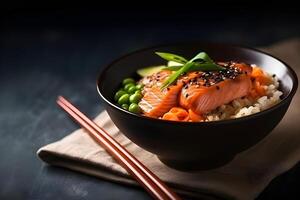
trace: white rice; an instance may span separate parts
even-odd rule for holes
[[[266,96],[261,97],[256,100],[252,100],[248,98],[240,98],[235,100],[228,104],[224,105],[221,106],[206,115],[206,120],[204,121],[215,121],[227,119],[232,119],[250,115],[262,111],[271,107],[281,101],[280,97],[283,93],[279,90],[278,89],[279,85],[279,81],[277,77],[275,75],[274,77],[269,74],[265,72],[266,75],[269,76],[272,81],[271,85],[265,86],[264,86],[266,90]]]

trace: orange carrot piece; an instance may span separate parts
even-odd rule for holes
[[[267,85],[271,84],[272,80],[267,76],[264,74],[263,70],[257,67],[253,67],[253,71],[252,72],[251,77],[255,78],[255,80],[259,82],[262,85]]]
[[[187,121],[189,120],[189,116],[188,112],[184,109],[179,107],[174,107],[170,109],[169,112],[165,113],[162,118],[162,119],[176,121]]]
[[[258,99],[258,98],[266,95],[266,91],[264,87],[259,82],[255,80],[255,82],[253,83],[251,91],[249,92],[249,96],[254,99]]]
[[[175,121],[179,121],[178,117],[174,114],[167,112],[169,113],[166,113],[164,114],[162,119],[167,120]]]
[[[249,94],[249,97],[256,99],[262,96],[264,96],[266,95],[266,91],[264,87],[263,86],[271,84],[272,80],[267,76],[265,74],[262,69],[261,69],[258,67],[253,67],[252,73],[251,74],[251,78],[255,79],[253,81],[252,88]]]
[[[260,82],[256,81],[255,84],[255,88],[259,96],[263,96],[266,95],[266,92],[262,85],[261,86]]]
[[[204,120],[204,117],[203,116],[196,113],[190,109],[188,111],[189,115],[189,119],[193,122],[198,122]]]

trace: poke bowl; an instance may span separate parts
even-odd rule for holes
[[[239,153],[258,143],[272,131],[284,116],[297,89],[298,79],[292,68],[282,61],[264,52],[251,48],[234,45],[197,42],[187,42],[185,43],[163,45],[147,48],[130,53],[117,59],[105,67],[97,78],[97,89],[107,112],[111,119],[121,132],[133,142],[142,148],[156,155],[164,163],[173,168],[187,170],[196,170],[216,168],[225,164],[231,160]],[[135,80],[139,83],[149,77],[153,79],[153,75],[148,74],[141,78],[139,69],[149,66],[162,66],[164,55],[157,56],[154,52],[170,52],[178,54],[185,58],[192,58],[195,54],[197,59],[187,60],[183,58],[183,64],[172,68],[177,70],[169,73],[168,80],[173,76],[172,81],[165,88],[161,87],[159,91],[164,91],[163,97],[166,97],[168,92],[180,87],[174,98],[178,101],[173,106],[166,108],[170,111],[159,112],[166,106],[160,107],[154,112],[147,110],[143,103],[152,104],[146,97],[153,87],[147,87],[147,83],[141,94],[141,100],[129,106],[120,102],[134,102],[134,98],[128,98],[133,95],[121,93],[125,97],[121,99],[116,93],[120,88],[124,92],[122,81]],[[243,108],[240,103],[245,101],[245,94],[241,94],[246,90],[235,89],[232,85],[238,85],[236,81],[247,79],[244,83],[249,83],[249,92],[253,86],[253,81],[247,72],[242,73],[235,67],[242,63],[254,69],[256,65],[264,72],[270,75],[271,84],[264,86],[266,92],[264,96],[257,96],[253,104]],[[207,93],[208,89],[214,88],[213,92],[225,91],[216,100],[208,99],[207,102],[218,102],[210,103],[212,109],[201,115],[198,112],[200,108],[198,90],[183,95],[185,89],[203,87]],[[176,73],[192,62],[199,62],[193,66],[200,67],[200,73],[196,73],[198,78],[186,81],[179,84],[187,72]],[[170,112],[171,107],[178,107],[187,113],[183,120],[172,120],[174,116]],[[206,72],[203,67],[216,65],[223,68],[224,72]],[[236,76],[225,76],[231,65],[236,72]],[[219,80],[204,79],[205,76],[221,76],[224,78]],[[231,114],[223,115],[227,108],[234,108],[238,105],[238,109],[233,110]],[[205,61],[206,57],[197,56],[199,51],[209,54],[209,59]],[[194,121],[189,112],[195,112],[200,118]],[[198,104],[193,107],[195,103],[191,101],[196,94]],[[267,102],[273,102],[264,108],[258,107]],[[267,92],[271,88],[273,97],[268,97]],[[156,72],[155,81],[159,82],[157,74],[162,72]],[[136,112],[136,105],[140,105],[139,112]],[[212,63],[214,65],[207,65],[206,61]],[[236,95],[236,99],[229,98]],[[220,91],[219,84],[223,87]],[[225,104],[220,106],[220,101]],[[190,75],[195,72],[188,72]],[[207,81],[202,84],[202,80]],[[210,84],[206,85],[208,80]],[[164,83],[168,82],[164,79]]]

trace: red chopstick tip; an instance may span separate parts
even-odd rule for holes
[[[63,96],[59,95],[57,98],[56,102],[59,106],[64,107],[61,105],[65,104],[63,103],[67,101],[66,100]]]
[[[57,100],[64,100],[65,98],[63,96],[59,95],[57,98]]]

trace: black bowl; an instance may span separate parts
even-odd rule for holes
[[[104,101],[107,112],[117,127],[133,142],[143,148],[157,155],[160,160],[169,166],[180,169],[208,169],[220,166],[231,160],[236,154],[252,146],[264,138],[278,124],[285,114],[296,91],[298,84],[297,76],[293,70],[287,64],[272,56],[257,50],[249,48],[237,46],[221,44],[213,44],[197,42],[158,46],[140,50],[126,55],[116,60],[107,66],[98,77],[97,84],[99,94]],[[248,116],[236,119],[210,122],[175,122],[155,119],[131,113],[122,109],[115,104],[113,98],[115,93],[120,86],[120,82],[126,77],[136,77],[136,70],[143,67],[158,65],[165,63],[161,58],[154,54],[155,51],[172,52],[189,58],[201,51],[207,52],[214,60],[221,61],[229,61],[231,60],[260,65],[265,71],[277,75],[280,81],[280,88],[283,92],[282,101],[276,105],[264,111]]]

